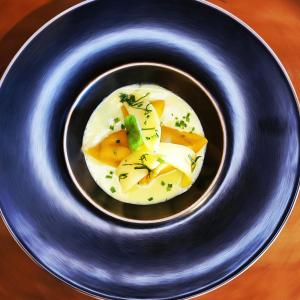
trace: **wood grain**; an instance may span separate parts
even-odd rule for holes
[[[200,298],[204,300],[222,300],[226,299],[235,300],[245,299],[258,300],[289,300],[300,299],[300,203],[298,202],[285,227],[276,241],[262,258],[252,267],[230,283]],[[300,0],[213,0],[212,2],[222,7],[236,15],[257,31],[275,51],[285,66],[293,82],[297,92],[300,93]],[[10,235],[2,222],[0,222],[0,239],[1,243],[0,252],[0,299],[19,300],[46,300],[50,299],[61,300],[65,299],[82,300],[91,298],[76,291],[57,280],[30,260],[17,245]],[[2,73],[18,49],[33,32],[52,17],[61,11],[81,1],[71,0],[0,0],[0,73]]]

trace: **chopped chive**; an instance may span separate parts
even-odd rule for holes
[[[146,140],[150,140],[152,138],[150,137],[146,137]]]
[[[142,128],[142,130],[155,130],[155,127],[151,127],[153,128]]]
[[[143,169],[147,170],[148,174],[146,175],[148,175],[151,173],[151,169],[146,165],[143,163],[128,163],[126,164],[121,164],[124,166],[131,165],[135,165],[134,169],[138,170],[139,169]]]
[[[163,181],[161,181],[161,185],[164,186],[165,184],[165,182]]]
[[[116,192],[116,190],[114,186],[113,185],[110,189],[111,192],[114,193]]]
[[[120,118],[119,117],[115,117],[117,118],[114,118],[114,122],[115,124],[119,122],[120,122]]]
[[[113,171],[108,172],[112,175],[113,173]]]
[[[112,179],[112,176],[110,175],[106,175],[105,178]]]
[[[191,169],[193,172],[196,166],[196,164],[198,160],[201,156],[196,156],[195,160],[190,154],[189,156],[188,156],[191,162]]]
[[[120,140],[118,138],[115,142],[118,144],[120,144]]]
[[[187,113],[186,117],[186,121],[189,122],[190,122],[190,113]]]
[[[145,160],[146,161],[147,161],[147,157],[146,156],[150,154],[146,153],[142,155],[141,156],[139,159],[143,164]]]
[[[153,197],[151,197],[147,199],[149,200],[147,201],[152,201],[153,199]]]
[[[169,191],[171,191],[172,187],[172,184],[168,183],[167,186],[166,190]]]
[[[181,121],[177,121],[175,122],[175,126],[183,129],[188,126],[187,125],[182,119]]]
[[[124,124],[121,124],[121,129],[125,130],[124,129],[126,128]]]
[[[158,162],[162,163],[166,162],[161,158],[159,157],[157,160]]]
[[[119,175],[119,180],[124,179],[126,179],[128,175],[128,173],[123,173]]]
[[[190,132],[191,133],[195,130],[195,126],[194,128],[193,126]]]
[[[111,126],[110,124],[109,129],[114,130],[114,126],[112,124]]]

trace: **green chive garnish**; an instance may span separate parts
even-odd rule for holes
[[[190,122],[190,113],[187,113],[186,117],[186,121],[189,122]]]
[[[155,130],[155,127],[151,127],[153,128],[142,128],[142,130]]]
[[[172,187],[172,184],[169,183],[167,186],[166,190],[169,191],[171,191]]]
[[[119,175],[119,180],[126,179],[128,175],[128,173],[124,173]]]
[[[175,126],[183,129],[187,127],[187,124],[182,120],[178,121],[176,121],[175,124]]]

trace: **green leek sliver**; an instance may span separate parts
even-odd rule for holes
[[[135,151],[143,144],[142,133],[139,127],[136,117],[134,115],[130,115],[125,118],[125,126],[127,130],[128,134],[128,144],[131,151]]]

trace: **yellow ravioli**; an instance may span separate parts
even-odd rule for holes
[[[158,160],[158,155],[150,153],[144,146],[138,150],[132,153],[124,159],[116,170],[116,173],[119,178],[121,187],[122,187],[123,191],[128,191],[142,179],[147,176],[150,175],[150,171],[156,168],[160,164]]]

